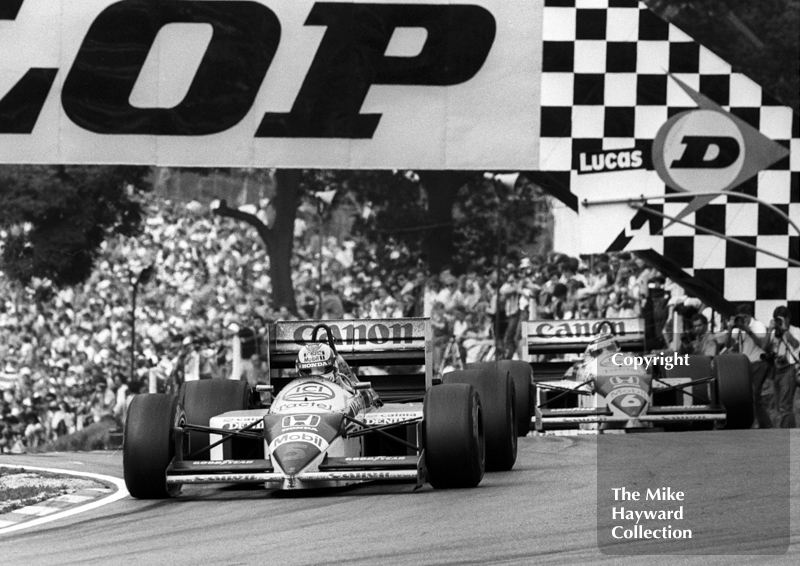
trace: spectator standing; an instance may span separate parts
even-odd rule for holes
[[[772,366],[774,378],[774,387],[778,418],[778,427],[783,428],[795,428],[796,424],[794,412],[794,399],[797,386],[797,370],[799,365],[800,343],[800,329],[791,325],[791,316],[787,307],[779,306],[774,310],[773,317],[769,324],[768,335],[765,345],[767,360]]]
[[[53,414],[51,423],[54,439],[75,432],[75,417],[74,413],[65,400],[61,400],[57,405],[57,409]]]
[[[442,276],[442,287],[436,297],[436,301],[442,303],[445,310],[446,311],[451,313],[457,302],[458,280],[453,275],[448,273]]]
[[[475,307],[481,299],[481,292],[479,286],[476,282],[474,277],[468,276],[464,280],[463,302],[463,306],[469,311]]]
[[[554,288],[553,292],[550,296],[550,302],[543,310],[543,318],[555,320],[564,320],[566,312],[565,303],[567,296],[567,286],[561,283],[557,283]]]
[[[500,287],[500,297],[503,302],[504,311],[506,315],[506,321],[503,338],[503,357],[510,359],[516,349],[517,337],[521,315],[520,310],[521,288],[516,273],[512,271],[508,274],[506,282]]]
[[[105,417],[114,417],[114,408],[116,404],[116,395],[109,389],[107,381],[102,378],[96,380],[95,385],[95,391],[89,399],[89,406],[93,422],[99,422]]]
[[[127,406],[127,399],[129,392],[129,388],[127,384],[127,376],[123,373],[117,372],[114,377],[114,383],[116,399],[115,405],[113,411],[114,416],[120,423],[124,425],[125,421]]]
[[[447,319],[444,306],[441,302],[436,301],[433,306],[431,315],[432,343],[433,349],[432,356],[433,366],[437,372],[444,355],[444,351],[451,336],[451,328],[450,321]]]
[[[317,317],[323,320],[342,319],[344,316],[344,309],[341,298],[334,291],[330,283],[323,283],[320,288],[321,292],[321,302],[320,309],[316,312]]]
[[[651,279],[646,288],[646,301],[644,305],[643,312],[646,328],[646,335],[651,337],[647,342],[645,348],[650,351],[661,349],[668,346],[667,340],[664,335],[663,330],[670,316],[669,293],[664,290],[665,278],[659,275]]]
[[[441,290],[441,283],[438,277],[434,276],[430,276],[428,279],[423,292],[423,306],[422,317],[431,317],[432,315],[434,303],[437,301],[437,296]]]
[[[709,330],[709,322],[706,316],[701,313],[697,313],[692,316],[691,320],[692,324],[691,337],[686,336],[687,340],[682,337],[682,344],[678,351],[679,355],[689,354],[711,356],[716,356],[718,352],[718,344],[713,334]]]

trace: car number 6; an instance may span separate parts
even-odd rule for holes
[[[638,406],[642,404],[641,400],[637,395],[629,394],[622,398],[620,405],[624,407],[631,407]]]

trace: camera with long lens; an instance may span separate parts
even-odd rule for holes
[[[761,354],[760,359],[765,362],[769,364],[773,364],[776,360],[777,356],[774,352],[766,352]]]
[[[768,352],[761,354],[761,360],[769,364],[774,364],[776,368],[780,370],[785,368],[792,364],[788,361],[788,357],[784,355],[779,356],[774,352]]]
[[[785,321],[784,317],[775,317],[775,335],[777,338],[781,338],[784,332],[784,325]]]
[[[781,370],[791,365],[789,361],[785,355],[781,355],[783,356],[777,356],[775,359],[775,365],[777,369]]]

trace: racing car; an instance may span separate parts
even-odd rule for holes
[[[619,429],[626,431],[659,428],[666,430],[685,430],[709,428],[750,428],[754,420],[753,394],[749,376],[749,362],[745,356],[725,353],[712,360],[709,356],[647,356],[636,354],[644,349],[644,321],[640,319],[605,320],[531,321],[523,327],[531,360],[548,377],[535,381],[534,427],[537,432],[577,429],[596,431]],[[540,358],[575,354],[582,350],[584,354],[577,360],[550,363],[564,372],[555,377]]]
[[[478,486],[487,470],[504,470],[513,467],[517,451],[514,382],[509,374],[486,367],[448,374],[445,379],[433,379],[430,323],[428,319],[330,321],[316,324],[302,321],[280,322],[269,326],[260,363],[267,368],[258,383],[234,379],[210,379],[185,382],[177,394],[145,394],[134,396],[128,411],[123,446],[124,480],[132,497],[150,499],[178,496],[184,484],[253,483],[284,490],[336,487],[372,481],[407,480],[421,486],[425,481],[435,488],[464,488]],[[386,375],[371,375],[372,382],[361,381],[356,370],[363,365],[395,368]]]

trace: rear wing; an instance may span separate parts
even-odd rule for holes
[[[288,321],[273,323],[268,330],[268,364],[271,369],[294,369],[297,354],[303,345],[314,340],[313,329],[321,323],[331,328],[337,352],[353,367],[368,366],[422,366],[423,374],[413,368],[409,368],[408,380],[416,376],[414,389],[427,390],[433,383],[432,339],[430,320],[426,318]],[[381,389],[381,382],[393,382],[407,375],[396,373],[392,376],[370,375],[369,379],[377,389]],[[327,340],[326,334],[321,330],[318,335],[320,340]],[[408,389],[408,383],[399,388]],[[398,389],[393,385],[388,389]]]
[[[640,318],[626,318],[624,319],[592,320],[586,319],[564,320],[547,320],[525,321],[522,326],[523,337],[526,344],[526,352],[528,361],[536,361],[533,356],[544,355],[558,355],[570,353],[582,353],[590,342],[601,333],[614,334],[622,351],[643,351],[645,342],[645,321]]]

